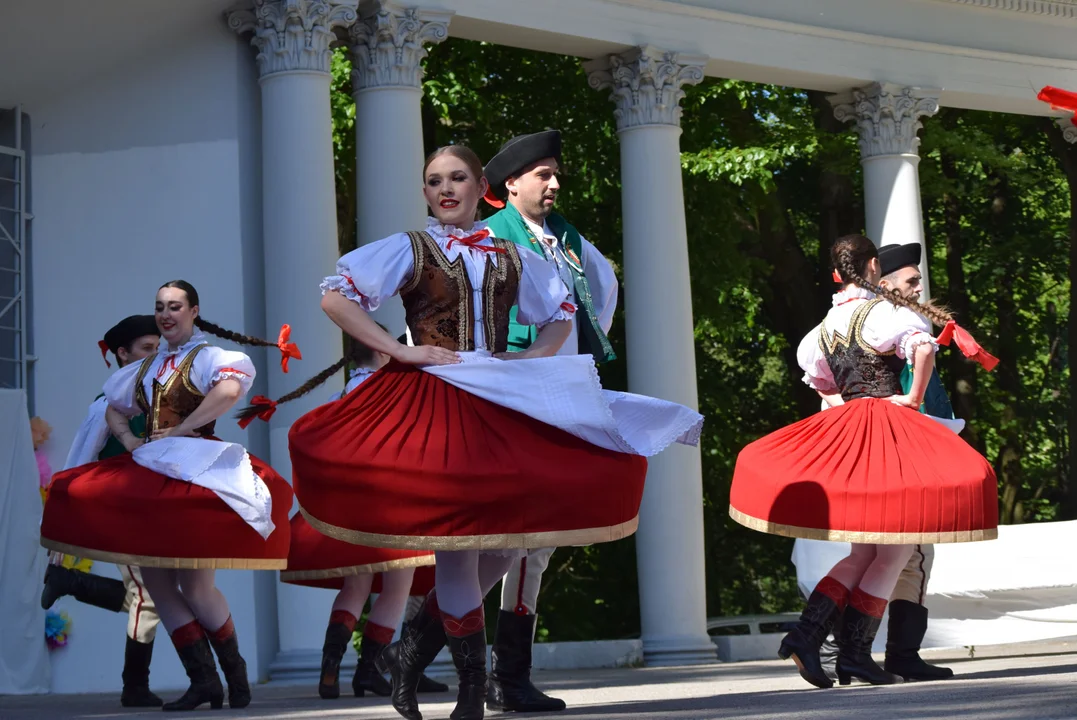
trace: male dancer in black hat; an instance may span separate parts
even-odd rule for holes
[[[128,611],[128,624],[121,703],[125,707],[160,707],[164,702],[149,689],[149,671],[155,634],[159,621],[153,602],[143,584],[139,568],[131,566],[120,566],[122,581],[64,567],[59,564],[51,564],[47,567],[41,599],[42,608],[48,609],[62,596],[71,595],[78,601],[116,612]],[[159,340],[159,331],[152,315],[137,315],[127,317],[108,331],[99,346],[107,364],[107,351],[112,353],[119,367],[138,361],[156,352]],[[106,400],[101,394],[91,405],[88,414],[73,443],[64,470],[127,452],[121,441],[112,435],[105,420]],[[131,419],[129,426],[132,433],[145,438],[145,417],[140,415]]]
[[[577,307],[572,332],[558,354],[591,354],[600,364],[615,358],[607,336],[617,303],[618,285],[612,266],[580,233],[553,209],[559,187],[558,175],[561,158],[561,134],[556,129],[510,139],[484,169],[491,188],[486,200],[503,209],[487,220],[493,234],[539,253],[555,266],[566,286],[574,291]],[[542,575],[548,565],[554,548],[535,549],[514,563],[503,580],[501,609],[492,652],[492,670],[489,680],[487,707],[494,710],[529,712],[564,710],[565,702],[544,694],[531,684],[532,646],[537,619],[535,614]],[[511,351],[523,351],[537,338],[537,328],[517,323],[515,307],[511,312],[508,344]]]

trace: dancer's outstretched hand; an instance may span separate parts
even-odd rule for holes
[[[892,403],[913,409],[918,411],[921,404],[921,401],[909,395],[894,395],[887,398]]]
[[[447,349],[429,345],[421,346],[405,346],[398,353],[395,358],[398,362],[414,365],[440,365],[457,364],[462,362],[456,352]]]

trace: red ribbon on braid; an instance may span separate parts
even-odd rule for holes
[[[1077,93],[1060,89],[1052,86],[1046,86],[1041,89],[1037,95],[1037,99],[1050,105],[1052,109],[1058,109],[1067,111],[1071,113],[1077,113]],[[1071,116],[1070,120],[1071,124],[1077,125],[1077,116]]]
[[[102,357],[105,362],[107,367],[111,369],[111,364],[107,356],[108,351],[109,353],[109,348],[107,344],[104,340],[99,340],[97,344],[101,352]]]
[[[488,187],[483,199],[494,208],[501,209],[505,207],[505,202],[497,198],[492,187]]]
[[[248,417],[242,419],[238,422],[240,429],[246,429],[255,418],[268,422],[276,411],[277,402],[265,396],[259,395],[253,398],[251,403],[252,407],[264,407],[264,409],[257,413]]]
[[[840,274],[836,268],[832,272],[832,278],[835,283],[839,284],[843,284],[843,280],[841,278]]]
[[[288,365],[290,358],[303,359],[297,344],[289,342],[291,331],[290,325],[283,324],[278,337],[277,346],[282,354],[281,361],[281,371],[287,374],[289,370]]]
[[[451,248],[455,242],[472,250],[476,250],[489,253],[506,254],[505,248],[479,245],[480,242],[490,236],[490,231],[485,228],[464,238],[452,237],[448,240],[447,248]]]
[[[949,320],[936,340],[939,344],[949,346],[952,340],[964,356],[978,363],[988,372],[992,371],[999,363],[999,359],[991,355],[979,345],[971,335],[952,320]]]

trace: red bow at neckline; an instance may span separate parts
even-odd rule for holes
[[[964,356],[978,363],[990,373],[999,363],[999,359],[990,354],[979,345],[970,334],[950,319],[946,324],[937,339],[938,344],[949,346],[952,340]]]
[[[448,240],[447,248],[451,249],[455,242],[470,249],[490,253],[504,254],[506,249],[492,246],[485,246],[477,244],[490,236],[490,230],[486,228],[462,238],[453,236]]]
[[[108,359],[107,355],[109,348],[105,340],[98,340],[98,346],[101,352],[102,357],[105,362],[107,367],[111,369],[111,364]]]
[[[488,204],[495,208],[500,209],[505,208],[505,202],[497,198],[491,185],[487,190],[483,198]]]
[[[276,411],[277,406],[277,402],[265,396],[259,395],[253,398],[251,403],[252,407],[261,407],[265,408],[254,414],[240,420],[238,424],[241,429],[246,429],[255,418],[268,422]]]
[[[282,354],[281,361],[281,367],[283,373],[289,373],[288,363],[290,358],[303,359],[297,344],[289,342],[291,331],[290,325],[283,324],[278,337],[277,346]]]

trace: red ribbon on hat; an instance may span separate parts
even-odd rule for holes
[[[490,253],[506,254],[506,250],[504,248],[489,246],[484,246],[477,244],[489,237],[491,233],[487,228],[481,230],[463,238],[451,237],[446,245],[450,250],[454,243],[462,245],[470,249]]]
[[[971,335],[952,320],[949,320],[936,340],[939,344],[949,346],[952,340],[964,356],[978,363],[990,373],[999,363],[999,359],[990,354],[979,345]]]
[[[270,398],[260,395],[253,398],[251,403],[252,407],[264,407],[264,409],[254,414],[240,420],[238,423],[241,429],[246,429],[255,418],[268,422],[276,411],[278,403]]]
[[[494,208],[501,209],[505,207],[505,202],[495,196],[492,186],[487,189],[483,199]]]
[[[288,373],[288,363],[290,358],[303,359],[297,344],[289,342],[291,330],[290,325],[283,324],[278,337],[277,346],[282,354],[281,361],[281,368],[283,373]]]
[[[835,283],[839,284],[843,284],[843,281],[837,269],[832,270],[832,278]]]
[[[111,369],[111,364],[107,357],[107,353],[109,352],[109,348],[105,340],[99,340],[97,343],[107,367]]]

